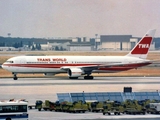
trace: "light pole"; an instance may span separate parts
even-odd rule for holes
[[[11,35],[11,33],[10,33],[7,34],[9,38]]]
[[[97,46],[96,42],[98,34],[95,34],[95,49],[97,52]]]

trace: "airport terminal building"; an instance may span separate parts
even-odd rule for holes
[[[61,51],[93,51],[102,50],[121,51],[127,51],[131,50],[140,39],[139,37],[132,37],[132,35],[100,35],[98,38],[96,35],[96,38],[81,37],[71,38],[73,37],[65,38],[47,38],[49,39],[43,38],[34,38],[30,39],[24,38],[8,38],[0,37],[0,50],[3,51],[8,51],[13,50],[15,49],[11,49],[10,50],[11,46],[17,48],[14,50],[21,49],[22,51],[25,50],[39,50]],[[160,47],[160,38],[154,38],[150,48],[152,50],[159,49]],[[36,48],[37,44],[39,46],[41,46],[41,48],[39,49]],[[35,49],[32,48],[34,47]],[[5,49],[4,47],[5,45]],[[8,50],[7,48],[8,46]]]

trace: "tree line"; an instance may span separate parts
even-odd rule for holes
[[[0,47],[10,47],[19,48],[23,47],[23,43],[21,40],[20,42],[16,42],[11,44],[10,46],[6,46],[6,43],[4,42],[0,42]],[[28,48],[32,50],[43,50],[41,48],[41,44],[39,43],[34,44],[30,42],[28,42]],[[59,51],[60,51],[67,50],[65,49],[61,46],[62,47],[55,46],[54,50]]]

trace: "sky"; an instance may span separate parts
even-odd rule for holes
[[[8,37],[8,33],[11,33],[11,37],[33,38],[42,38],[63,37],[61,38],[68,37],[87,37],[94,38],[95,34],[102,35],[132,35],[136,37],[140,37],[144,35],[149,29],[157,29],[155,36],[160,38],[160,0],[0,0],[0,36]]]

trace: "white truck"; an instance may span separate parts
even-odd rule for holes
[[[147,113],[156,114],[160,114],[160,103],[149,103],[149,108],[147,109]]]

